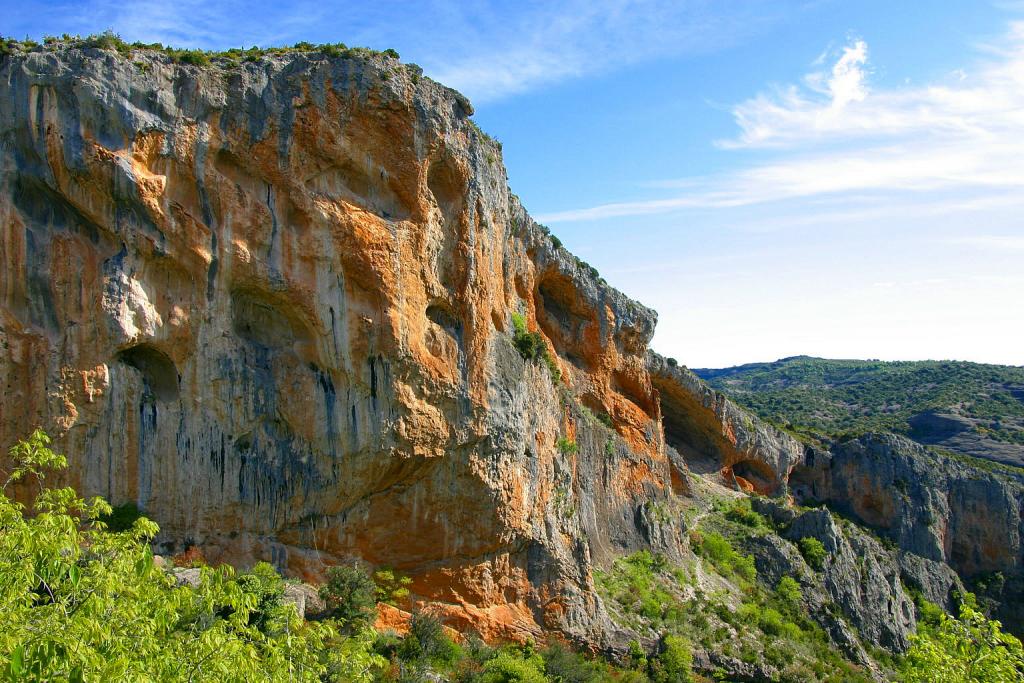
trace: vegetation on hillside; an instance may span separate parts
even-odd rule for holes
[[[691,529],[689,541],[697,559],[673,566],[666,558],[642,551],[616,561],[611,570],[598,574],[598,585],[617,622],[660,641],[673,636],[741,666],[759,666],[766,675],[773,670],[779,681],[871,681],[867,672],[841,656],[821,628],[803,607],[800,584],[789,576],[770,586],[758,574],[753,557],[742,552],[742,539],[775,531],[770,522],[752,509],[747,499],[717,501]],[[728,670],[722,669],[717,680],[728,677]]]
[[[906,434],[911,432],[910,417],[931,410],[958,414],[978,421],[975,429],[992,439],[1024,445],[1024,367],[1003,366],[951,361],[886,362],[795,357],[771,363],[753,364],[718,370],[694,370],[708,383],[767,420],[803,435],[819,440],[858,435],[871,431],[893,431]]]
[[[689,541],[698,559],[675,566],[664,557],[642,551],[617,560],[609,571],[598,573],[597,584],[616,622],[647,637],[686,643],[691,652],[698,647],[737,666],[755,666],[771,681],[872,681],[871,672],[843,658],[807,609],[800,581],[785,575],[773,586],[758,574],[752,557],[742,553],[744,539],[778,531],[767,518],[752,510],[748,499],[718,500],[695,522]],[[983,617],[971,594],[963,595],[959,619],[945,614],[936,606],[918,599],[919,629],[910,649],[900,657],[872,648],[872,656],[890,679],[913,683],[937,680],[936,671],[950,672],[942,681],[998,682],[1024,680],[1024,654],[1020,640],[1002,631],[1000,623]],[[796,547],[807,557],[810,572],[820,572],[826,551],[820,542],[809,544],[799,542]],[[712,680],[729,680],[728,670],[712,671]]]
[[[930,683],[936,680],[936,672],[942,672],[941,680],[947,683],[998,683],[1024,680],[1024,648],[1019,640],[1013,636],[1002,632],[1000,622],[985,618],[978,609],[971,595],[967,595],[961,605],[958,617],[946,615],[936,606],[921,602],[921,620],[911,648],[906,655],[901,666],[902,679],[907,683]]]
[[[512,313],[512,319],[514,328],[512,341],[518,352],[524,360],[544,363],[550,373],[553,383],[559,384],[561,380],[561,370],[550,352],[543,336],[538,332],[528,332],[525,318],[517,313]]]

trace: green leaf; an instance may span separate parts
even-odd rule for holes
[[[11,657],[10,666],[11,671],[14,676],[20,676],[23,670],[23,662],[24,650],[23,646],[19,645],[14,650]]]

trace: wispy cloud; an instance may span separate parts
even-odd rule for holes
[[[740,131],[737,137],[717,143],[725,150],[762,150],[772,158],[726,174],[658,183],[662,187],[678,189],[674,196],[634,202],[621,202],[546,214],[539,219],[551,223],[669,212],[689,208],[724,208],[846,193],[921,194],[921,201],[935,201],[928,193],[957,191],[984,192],[994,195],[1020,192],[1024,182],[1024,22],[1012,23],[1000,43],[984,46],[985,58],[967,71],[949,75],[948,81],[917,87],[871,88],[868,45],[856,38],[832,56],[830,68],[809,73],[798,86],[779,87],[734,106],[732,113]]]
[[[575,77],[597,73],[665,56],[706,52],[735,44],[772,24],[798,4],[790,1],[769,3],[758,0],[744,0],[726,5],[705,0],[569,0],[559,3],[527,3],[514,5],[515,11],[481,12],[478,6],[464,4],[460,13],[465,30],[461,32],[459,42],[433,50],[433,56],[425,65],[433,76],[483,102]]]

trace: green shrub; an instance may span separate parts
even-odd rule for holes
[[[417,612],[412,615],[409,633],[403,638],[396,651],[399,658],[407,662],[426,662],[444,667],[453,665],[461,654],[460,649],[448,636],[439,620],[431,615],[421,612]]]
[[[513,652],[503,651],[484,663],[482,672],[478,680],[482,683],[547,683],[548,679],[543,673],[544,663],[542,658],[538,656],[528,657],[517,657]]]
[[[531,361],[543,361],[547,367],[554,383],[558,384],[561,379],[561,372],[553,357],[549,353],[547,345],[542,335],[538,332],[527,332],[525,319],[519,313],[513,313],[512,317],[514,330],[513,343],[517,350],[524,360]]]
[[[557,250],[562,248],[563,244],[559,238],[552,234],[548,236],[553,247]]]
[[[802,598],[802,594],[799,583],[791,577],[786,576],[781,578],[776,587],[776,595],[782,603],[790,607],[798,607]]]
[[[960,607],[959,617],[940,616],[937,623],[922,622],[916,635],[911,636],[912,646],[906,654],[900,670],[905,683],[925,683],[937,680],[936,675],[941,671],[941,680],[950,683],[1024,681],[1024,648],[1017,638],[1002,631],[1000,622],[987,619],[978,611],[973,601],[968,599]]]
[[[102,33],[88,36],[80,42],[83,47],[103,49],[106,50],[115,50],[122,54],[126,54],[130,52],[132,48],[118,35],[109,29]]]
[[[525,319],[519,314],[513,312],[512,317],[514,329],[514,335],[513,339],[515,346],[524,360],[536,360],[543,352],[546,347],[543,337],[537,332],[532,333],[527,331]]]
[[[238,577],[238,583],[246,594],[252,596],[254,604],[248,618],[248,624],[268,635],[279,635],[284,632],[294,611],[293,607],[287,605],[283,602],[284,582],[273,566],[265,562],[259,562],[247,572]]]
[[[737,552],[726,538],[716,533],[707,533],[707,534],[691,536],[691,544],[696,540],[698,553],[710,560],[721,572],[728,574],[734,574],[747,581],[753,581],[756,577],[756,567],[752,556],[744,556]]]
[[[542,652],[545,673],[548,679],[555,683],[600,683],[611,680],[607,665],[591,660],[556,643]]]
[[[638,641],[634,639],[630,641],[628,648],[627,658],[630,668],[640,671],[645,671],[648,666],[648,661],[646,653]]]
[[[726,511],[725,516],[728,519],[753,529],[766,530],[770,529],[770,526],[765,518],[759,513],[752,509],[749,499],[743,498],[734,502],[730,508]]]
[[[578,453],[578,444],[572,440],[564,437],[560,437],[557,442],[557,447],[560,453],[564,455],[572,455]]]
[[[412,579],[396,572],[392,568],[383,567],[373,572],[373,580],[376,586],[376,595],[377,601],[396,606],[407,598],[410,594],[409,587],[412,583]]]
[[[325,602],[329,615],[350,629],[357,629],[372,621],[376,604],[377,586],[365,571],[355,565],[341,565],[330,567],[327,571],[327,581],[320,589],[320,596]]]
[[[669,634],[665,636],[662,643],[663,648],[656,660],[656,667],[652,662],[652,679],[658,683],[685,683],[692,680],[692,649],[689,641],[681,636]]]
[[[210,55],[202,50],[169,50],[168,53],[175,62],[185,64],[196,66],[206,66],[210,64]]]
[[[825,560],[828,554],[823,544],[818,539],[811,537],[806,537],[799,540],[798,545],[800,551],[804,558],[813,569],[820,570],[823,568]]]

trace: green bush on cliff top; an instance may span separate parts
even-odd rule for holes
[[[0,56],[20,51],[25,52],[39,50],[53,51],[62,48],[89,48],[115,51],[123,56],[128,57],[138,51],[160,52],[170,57],[174,62],[199,66],[207,66],[220,59],[228,66],[238,65],[238,60],[253,62],[264,56],[285,54],[294,52],[319,53],[329,57],[354,57],[380,55],[396,60],[400,59],[399,53],[393,49],[378,51],[367,48],[349,47],[342,43],[328,43],[315,45],[308,42],[299,42],[292,46],[254,47],[247,49],[234,48],[223,50],[180,49],[157,43],[127,42],[111,30],[102,33],[83,36],[65,34],[59,38],[50,36],[45,37],[42,45],[30,39],[20,40],[0,37]],[[419,67],[414,66],[413,73],[418,74]]]

